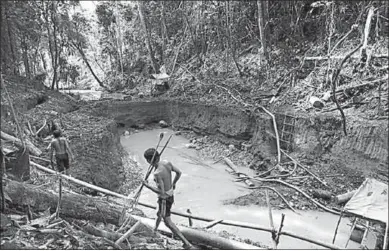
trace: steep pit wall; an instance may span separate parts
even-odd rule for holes
[[[188,129],[200,133],[214,135],[218,137],[220,141],[227,143],[238,143],[243,140],[250,140],[256,132],[256,124],[260,123],[256,118],[246,111],[239,109],[227,109],[224,107],[174,101],[156,101],[142,102],[120,101],[101,101],[94,104],[91,108],[87,109],[95,116],[105,116],[116,120],[117,123],[123,124],[129,127],[144,124],[154,123],[159,121],[164,120],[177,129]],[[263,123],[269,123],[265,119]]]
[[[102,117],[96,117],[77,111],[76,112],[65,114],[63,119],[66,135],[70,141],[70,145],[75,155],[75,161],[71,165],[71,175],[90,183],[114,191],[118,189],[125,179],[124,170],[122,159],[125,153],[120,143],[120,136],[115,121]]]
[[[356,120],[350,117],[347,118],[347,136],[344,135],[342,122],[339,114],[325,115],[322,114],[310,117],[301,116],[296,119],[293,137],[293,151],[302,154],[313,162],[322,156],[331,168],[339,168],[353,170],[367,177],[372,177],[387,182],[389,174],[388,165],[388,121],[366,121]],[[284,115],[277,115],[278,124],[282,125]]]
[[[96,116],[105,116],[113,119],[118,123],[130,126],[153,123],[163,119],[176,129],[189,129],[202,134],[210,135],[225,143],[237,145],[243,141],[250,141],[253,145],[252,151],[259,151],[266,155],[275,156],[276,148],[275,135],[271,119],[268,115],[261,113],[254,115],[250,112],[243,109],[175,101],[160,100],[143,102],[135,101],[103,101],[97,102],[87,110]],[[388,176],[388,136],[387,123],[349,123],[348,136],[344,136],[342,130],[342,124],[338,116],[326,116],[320,115],[309,117],[295,115],[296,117],[290,149],[294,152],[300,154],[317,162],[320,157],[325,156],[335,163],[330,168],[340,166],[347,169],[362,171],[363,175],[377,177],[385,181]],[[281,112],[275,113],[280,136],[286,116]]]

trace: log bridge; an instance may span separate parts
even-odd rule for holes
[[[262,231],[273,233],[274,230],[268,227],[250,223],[228,220],[217,220],[205,217],[202,217],[190,214],[179,212],[172,210],[171,213],[179,216],[193,219],[202,221],[209,222],[215,225],[218,224],[232,226]],[[123,199],[124,202],[129,201],[128,196],[124,195],[93,185],[66,175],[57,173],[57,172],[38,164],[31,161],[30,163],[38,169],[48,173],[60,175],[64,179],[89,188],[108,195]],[[323,242],[317,239],[311,239],[307,237],[298,235],[289,231],[283,230],[276,234],[279,236],[284,235],[311,243],[323,247],[330,249],[343,249],[336,245]],[[156,209],[156,206],[151,205],[143,202],[138,202],[138,204],[142,206],[147,208]],[[188,234],[186,236],[189,240],[194,239],[190,236],[193,235],[193,231],[188,231],[186,231],[191,234]]]

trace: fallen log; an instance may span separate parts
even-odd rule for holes
[[[131,197],[130,200],[127,196],[116,193],[110,190],[99,187],[77,179],[63,174],[58,174],[58,172],[38,164],[34,162],[30,161],[30,164],[43,171],[48,172],[46,173],[56,174],[60,175],[62,178],[73,182],[76,184],[81,185],[88,188],[101,192],[105,194],[120,198],[127,200],[132,201]]]
[[[344,56],[329,56],[331,57],[325,56],[311,56],[309,57],[305,57],[305,60],[308,61],[312,61],[316,60],[320,61],[320,60],[337,59],[343,59]],[[387,54],[372,54],[371,57],[374,58],[389,58],[389,55]],[[357,55],[354,56],[351,56],[352,59],[358,59],[361,57]],[[298,59],[302,59],[302,57],[297,57]]]
[[[229,158],[224,158],[225,163],[236,173],[238,173],[238,177],[244,177],[247,175],[240,174],[237,170],[237,168],[232,162]],[[252,181],[246,179],[246,180],[243,181],[250,187],[253,187],[254,185],[254,183],[250,182]]]
[[[320,189],[314,189],[312,192],[313,197],[317,198],[321,198],[327,200],[331,200],[332,198],[332,194],[331,192]]]
[[[388,79],[388,75],[385,76],[385,77],[371,81],[365,81],[361,84],[351,86],[341,87],[337,88],[336,93],[341,93],[349,90],[354,89],[362,88],[368,86],[373,86],[373,88],[376,84],[387,81]]]
[[[260,249],[260,247],[255,246],[240,242],[223,238],[216,235],[198,230],[193,229],[181,226],[177,226],[182,234],[183,234],[188,241],[205,245],[210,246],[214,248],[223,249],[223,250],[228,249]],[[131,216],[145,225],[150,227],[154,227],[155,221],[151,219],[141,217],[133,215]],[[162,222],[157,229],[166,234],[171,234],[171,231]]]
[[[92,220],[98,222],[106,221],[106,222],[117,225],[118,224],[121,211],[121,207],[96,198],[75,194],[63,193],[61,200],[62,200],[61,205],[60,217],[68,217],[78,219]],[[55,194],[44,189],[36,188],[32,185],[20,183],[12,180],[7,180],[5,188],[5,191],[12,200],[12,204],[23,206],[30,206],[35,211],[44,211],[51,207],[54,214],[54,212],[58,202],[58,194]],[[101,215],[103,215],[105,219],[103,220]]]
[[[14,137],[1,131],[0,137],[5,140],[13,142],[16,145],[20,147],[23,147],[23,143],[20,140],[20,139]],[[35,146],[28,140],[27,139],[25,140],[26,146],[29,149],[30,153],[36,156],[40,156],[42,153],[42,151]]]
[[[354,191],[347,192],[347,193],[335,196],[335,201],[337,204],[341,204],[345,203],[351,199],[356,192],[358,190],[352,190]]]

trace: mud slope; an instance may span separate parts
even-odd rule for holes
[[[15,110],[17,114],[19,123],[23,131],[28,131],[27,121],[30,124],[32,129],[36,131],[46,122],[56,121],[62,129],[65,136],[69,139],[71,147],[75,156],[75,160],[71,165],[70,174],[74,177],[111,190],[117,190],[125,180],[124,169],[124,165],[122,159],[125,155],[119,140],[119,135],[115,121],[111,119],[103,117],[95,117],[79,111],[79,105],[76,101],[67,95],[62,94],[56,91],[50,90],[42,84],[20,77],[6,77],[6,86]],[[1,120],[1,130],[14,135],[16,131],[6,93],[2,91]],[[41,137],[28,136],[31,142],[42,150],[42,157],[49,159],[49,151],[48,147],[51,139],[43,139],[50,135],[47,126],[42,131]],[[45,166],[50,165],[45,161],[33,160]]]

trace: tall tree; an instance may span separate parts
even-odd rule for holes
[[[260,35],[261,43],[263,51],[263,54],[266,60],[268,60],[267,46],[267,42],[266,40],[267,38],[265,30],[265,25],[266,21],[264,11],[264,1],[258,0],[257,0],[258,18],[258,26]]]
[[[144,5],[143,1],[137,1],[138,10],[140,19],[144,30],[147,48],[149,53],[150,60],[154,71],[155,73],[159,73],[159,69],[157,65],[153,50],[151,44],[151,38],[149,29],[147,23],[147,19],[145,15],[144,14]]]
[[[80,14],[76,13],[73,17],[72,24],[69,28],[68,31],[68,36],[70,40],[70,43],[74,49],[76,49],[89,70],[95,79],[101,87],[105,87],[103,83],[96,74],[91,65],[84,51],[84,49],[88,48],[88,45],[87,40],[84,34],[86,34],[90,31],[91,27],[87,20],[82,16]]]

